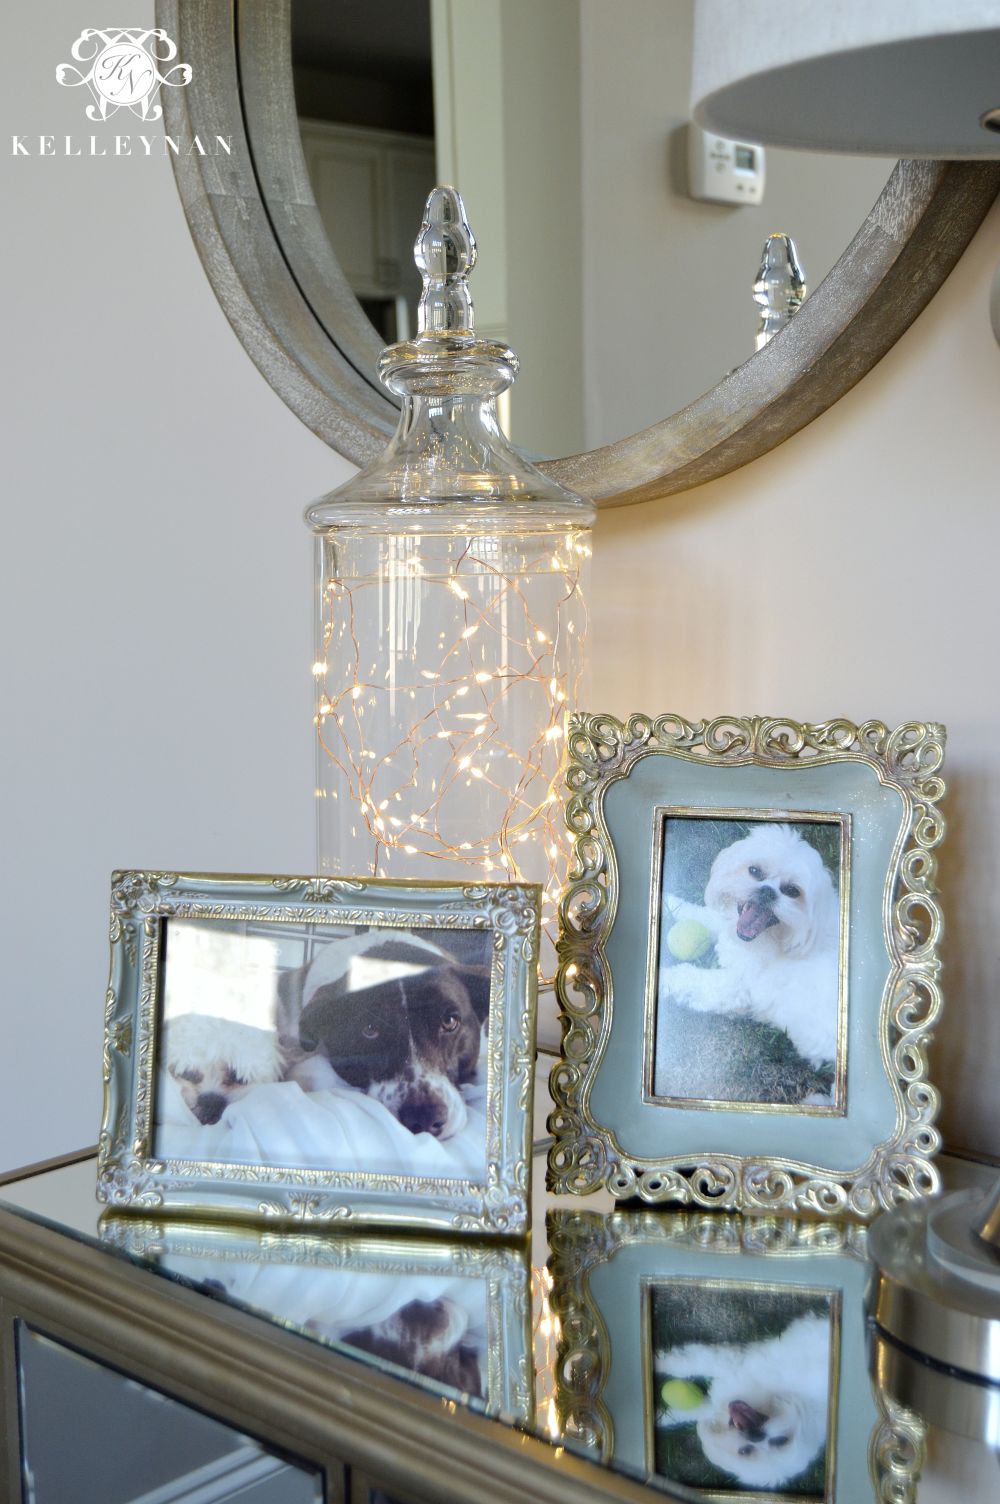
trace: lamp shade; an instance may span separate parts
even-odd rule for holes
[[[909,157],[960,158],[1000,156],[1000,2],[989,0],[840,0],[837,4],[775,5],[774,0],[696,0],[691,98],[694,117],[701,126],[724,136],[776,146]],[[996,126],[981,123],[995,110]]]

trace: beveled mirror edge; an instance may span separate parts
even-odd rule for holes
[[[165,128],[170,135],[233,136],[232,157],[173,155],[173,168],[193,239],[215,293],[241,342],[275,392],[316,435],[349,461],[362,466],[374,458],[395,426],[395,409],[373,384],[378,338],[367,326],[327,241],[308,185],[290,81],[290,0],[156,0],[156,20],[178,44],[180,56],[194,67],[197,88],[164,91]],[[587,494],[601,507],[623,506],[674,494],[723,476],[771,450],[819,416],[870,371],[922,311],[954,267],[1000,190],[1000,162],[902,161],[841,258],[786,329],[697,400],[656,425],[603,448],[541,464],[560,483]],[[296,241],[280,233],[282,225],[295,226]]]

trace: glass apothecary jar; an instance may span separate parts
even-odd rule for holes
[[[585,593],[594,509],[590,502],[557,486],[513,449],[499,426],[495,400],[516,378],[517,358],[507,346],[476,337],[467,279],[477,255],[461,199],[453,189],[438,188],[430,195],[414,251],[424,284],[415,339],[388,347],[379,359],[379,379],[403,400],[399,426],[383,455],[354,479],[309,507],[306,518],[316,535],[318,810],[318,860],[323,873],[476,880],[524,879],[545,884],[547,917],[552,918],[565,862],[560,782],[567,710],[579,702],[586,633]]]

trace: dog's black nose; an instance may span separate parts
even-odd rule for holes
[[[446,1114],[441,1104],[434,1100],[419,1098],[409,1098],[399,1109],[399,1120],[412,1134],[427,1132],[436,1137],[440,1136],[446,1124]]]
[[[765,883],[759,886],[756,891],[755,896],[757,900],[767,903],[773,903],[777,901],[778,895],[777,890],[770,885]]]
[[[219,1093],[203,1093],[197,1098],[193,1110],[196,1116],[202,1124],[208,1125],[218,1122],[228,1103],[226,1097]]]

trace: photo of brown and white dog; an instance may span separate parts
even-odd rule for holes
[[[310,965],[283,976],[279,984],[279,1037],[294,1058],[288,1075],[311,1090],[324,1085],[316,1064],[327,1066],[337,1079],[382,1103],[409,1132],[447,1139],[464,1129],[468,1114],[461,1088],[477,1082],[489,1015],[491,935],[470,931],[460,952],[409,930],[391,934],[375,930],[326,942]]]
[[[444,1296],[430,1300],[413,1299],[386,1319],[374,1325],[345,1332],[337,1340],[413,1373],[421,1375],[468,1396],[479,1397],[482,1393],[481,1353],[470,1339],[468,1311]]]

